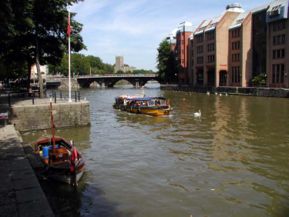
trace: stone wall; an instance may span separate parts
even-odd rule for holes
[[[32,105],[31,101],[25,102],[26,101],[12,105],[10,112],[10,119],[12,124],[14,124],[16,129],[21,132],[26,131],[45,129],[49,129],[51,127],[50,116],[50,107],[49,102],[45,102]],[[52,105],[53,110],[54,122],[56,128],[73,127],[90,125],[90,116],[89,101],[70,102],[72,103],[58,101],[56,104],[54,102]]]
[[[193,92],[206,93],[206,92],[215,93],[225,93],[233,95],[255,96],[268,97],[289,98],[289,89],[283,88],[278,88],[248,87],[247,88],[239,87],[198,87],[180,86],[176,87],[172,86],[168,86],[162,85],[160,89],[169,90]]]

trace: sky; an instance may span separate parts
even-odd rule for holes
[[[139,69],[156,70],[157,49],[161,41],[174,29],[183,21],[188,21],[192,23],[194,27],[198,26],[202,20],[212,18],[220,15],[225,9],[226,5],[236,2],[240,3],[244,10],[249,10],[269,2],[265,0],[241,0],[237,1],[223,0],[84,0],[84,1],[72,6],[69,10],[76,13],[75,19],[79,22],[83,24],[82,36],[87,49],[80,52],[86,55],[92,55],[100,57],[106,63],[115,64],[115,56],[123,56],[126,64],[136,67]]]

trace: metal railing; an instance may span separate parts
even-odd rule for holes
[[[58,91],[53,91],[49,93],[46,92],[46,97],[42,99],[38,97],[40,95],[34,92],[30,93],[26,92],[17,93],[19,92],[8,92],[4,94],[1,94],[0,100],[0,104],[5,105],[7,105],[9,109],[15,102],[26,100],[27,101],[31,100],[31,104],[34,105],[38,103],[36,102],[44,101],[50,99],[55,103],[60,102],[68,102],[68,92]],[[79,90],[75,91],[73,91],[71,95],[72,96],[71,100],[74,102],[80,102],[81,100],[81,95]]]
[[[76,76],[76,78],[104,78],[121,77],[148,77],[155,78],[159,76],[156,74],[106,74],[100,75],[96,74],[98,75],[84,75]]]

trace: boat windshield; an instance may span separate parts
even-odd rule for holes
[[[165,99],[161,99],[155,98],[157,99],[153,99],[148,102],[148,105],[151,106],[166,106],[167,104],[166,100]]]

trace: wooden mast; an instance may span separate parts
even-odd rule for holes
[[[52,147],[54,150],[55,146],[55,128],[53,115],[52,102],[50,102],[50,106],[51,116],[51,127],[52,141],[53,145]]]

